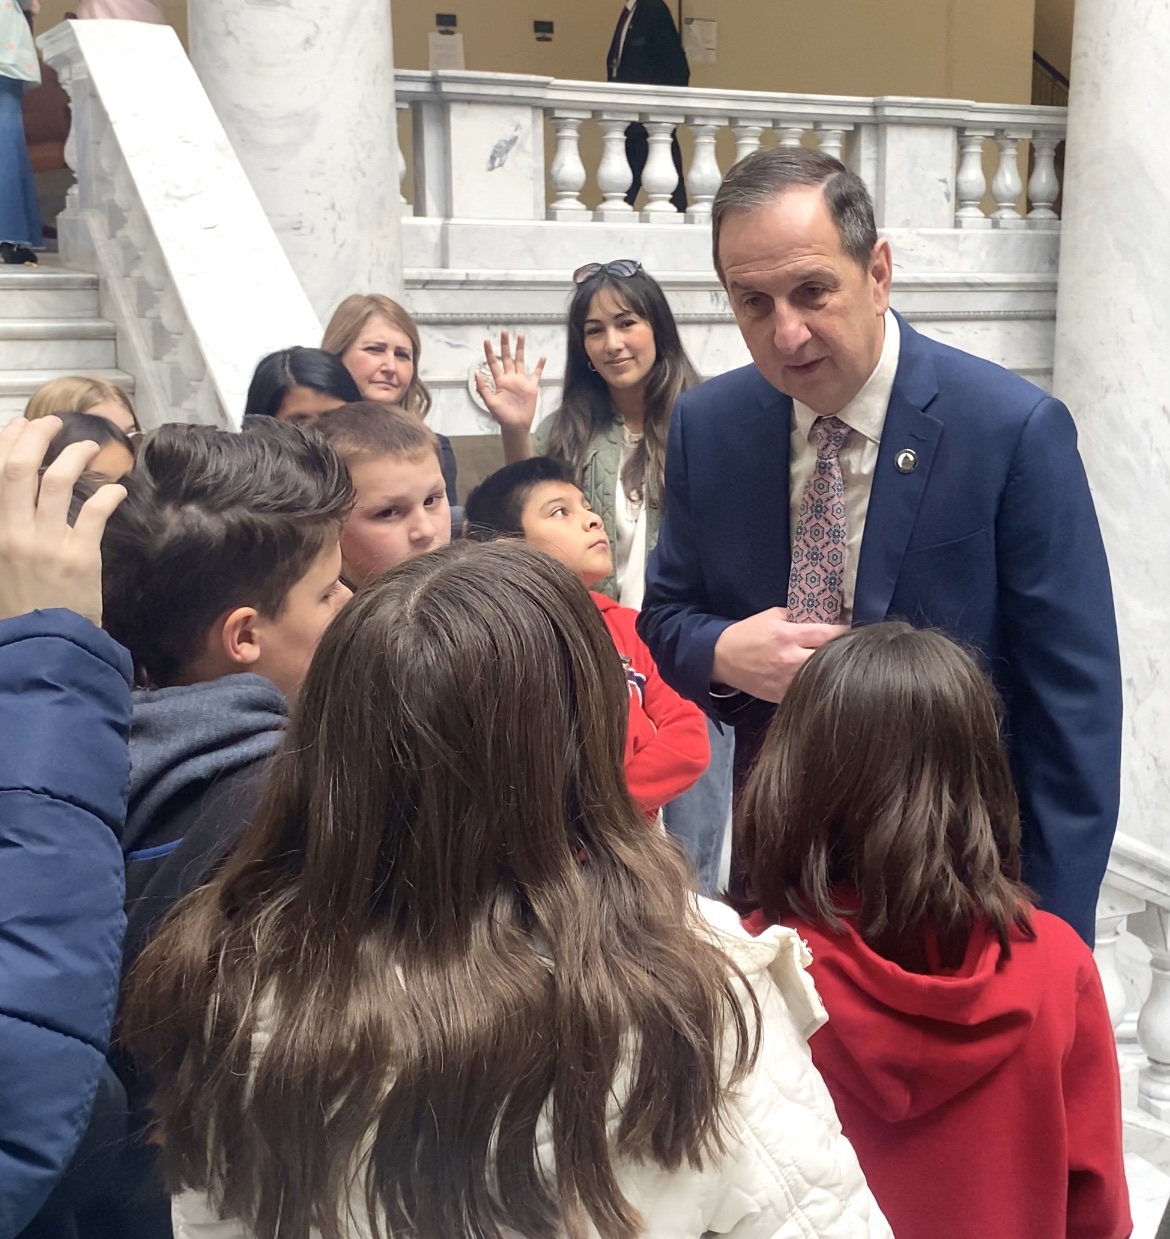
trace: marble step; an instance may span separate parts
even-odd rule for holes
[[[99,309],[99,284],[96,275],[69,271],[50,265],[46,262],[36,269],[0,266],[0,322],[11,319],[84,319],[96,316]]]
[[[68,318],[8,319],[0,318],[0,370],[54,370],[63,371],[105,369],[115,366],[116,329],[113,323],[96,318],[76,319]]]
[[[40,386],[66,372],[59,369],[28,369],[24,370],[0,370],[0,423],[22,413],[29,398]],[[91,368],[84,371],[92,377],[103,379],[132,394],[134,389],[134,379],[132,375],[115,368]]]
[[[1132,1239],[1155,1239],[1159,1223],[1170,1199],[1170,1176],[1137,1154],[1127,1152],[1125,1156],[1125,1172],[1130,1195],[1131,1212],[1134,1224]]]

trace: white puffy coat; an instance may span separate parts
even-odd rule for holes
[[[687,1167],[670,1173],[651,1163],[618,1166],[619,1186],[644,1219],[646,1239],[700,1239],[705,1235],[725,1235],[740,1239],[892,1239],[891,1231],[868,1188],[851,1145],[842,1134],[831,1099],[809,1053],[807,1037],[827,1019],[807,971],[810,954],[795,932],[777,925],[755,939],[744,933],[733,910],[701,899],[701,911],[721,947],[737,963],[756,993],[763,1019],[761,1051],[753,1071],[726,1107],[726,1156],[697,1170]],[[186,1192],[173,1199],[174,1239],[253,1239],[250,1230],[238,1221],[221,1219],[204,1193]],[[351,1223],[350,1239],[368,1239],[368,1228]],[[361,1217],[361,1190],[350,1201],[355,1216]],[[543,1141],[540,1151],[551,1168],[550,1143]],[[621,1110],[615,1102],[611,1117],[615,1122]]]

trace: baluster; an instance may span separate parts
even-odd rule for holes
[[[648,197],[642,213],[643,222],[666,223],[682,222],[684,217],[670,200],[680,178],[674,164],[672,154],[672,137],[675,127],[683,122],[683,117],[655,118],[644,116],[649,146],[647,162],[643,172],[642,183]]]
[[[1127,1013],[1128,999],[1125,986],[1118,964],[1117,948],[1121,931],[1126,919],[1127,911],[1112,904],[1107,891],[1103,890],[1098,903],[1094,955],[1102,983],[1112,1026],[1116,1034]]]
[[[1151,985],[1149,995],[1139,1014],[1137,1026],[1138,1042],[1148,1061],[1139,1073],[1139,1106],[1163,1121],[1170,1120],[1170,912],[1148,903],[1144,912],[1129,919],[1129,927],[1149,946],[1151,954]]]
[[[780,122],[774,126],[779,136],[778,145],[782,147],[793,148],[802,146],[804,135],[814,127],[810,124],[803,124],[792,122]]]
[[[594,214],[597,220],[632,220],[633,208],[624,200],[632,182],[632,173],[626,153],[625,134],[627,126],[638,118],[635,113],[604,112],[597,114],[603,135],[603,151],[597,174],[598,185],[603,195],[603,201]]]
[[[1027,218],[1030,224],[1042,227],[1049,226],[1059,218],[1052,207],[1059,194],[1059,184],[1055,164],[1055,152],[1060,139],[1058,134],[1039,132],[1034,134],[1032,141],[1034,165],[1028,186],[1028,193],[1032,206]]]
[[[992,193],[997,208],[991,215],[997,226],[1011,228],[1022,226],[1022,219],[1016,203],[1024,189],[1019,170],[1019,142],[1031,136],[1029,131],[1023,132],[1006,130],[997,132],[995,139],[999,152],[998,167],[992,182]]]
[[[846,134],[853,126],[829,125],[816,125],[820,150],[825,154],[840,161],[844,162],[844,149]]]
[[[759,149],[764,126],[752,120],[736,119],[732,122],[732,130],[736,142],[735,159],[736,163]]]
[[[397,144],[399,199],[400,204],[407,204],[407,200],[403,192],[407,169],[407,163],[402,146],[401,133],[403,128],[399,125],[399,140]],[[408,103],[396,103],[397,115],[408,113],[410,108]]]
[[[689,204],[687,215],[687,221],[699,223],[709,220],[713,200],[723,178],[716,158],[716,142],[719,125],[708,120],[690,116],[687,121],[694,139],[693,157],[687,180]]]
[[[548,217],[554,220],[581,219],[586,209],[579,197],[579,192],[586,182],[586,171],[580,157],[579,138],[581,123],[591,115],[587,112],[555,110],[551,117],[557,141],[556,153],[551,166],[551,181],[558,196],[548,210]]]
[[[983,163],[984,140],[994,135],[991,130],[977,129],[961,129],[958,138],[960,154],[956,183],[956,195],[959,203],[956,212],[956,226],[960,228],[988,228],[992,226],[989,218],[985,215],[982,203],[987,187]]]

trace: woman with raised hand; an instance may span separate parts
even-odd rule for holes
[[[322,348],[338,357],[353,377],[364,400],[400,406],[424,421],[432,404],[431,396],[419,373],[421,341],[415,321],[403,306],[382,294],[354,294],[343,300],[334,312],[324,334]],[[439,434],[442,464],[449,505],[457,505],[457,465],[450,438]]]
[[[779,927],[752,941],[729,910],[687,894],[679,854],[646,826],[621,777],[627,693],[625,672],[595,604],[566,567],[522,544],[458,545],[413,560],[363,591],[325,633],[262,805],[220,874],[180,905],[135,966],[124,1023],[126,1041],[158,1085],[153,1104],[163,1166],[174,1193],[175,1239],[404,1236],[426,1239],[581,1236],[695,1239],[706,1233],[797,1238],[889,1236],[809,1057],[805,1036],[820,1017],[798,938]]]
[[[525,338],[518,335],[514,355],[508,333],[501,335],[499,356],[489,340],[483,344],[491,377],[476,374],[478,393],[500,428],[508,463],[539,453],[559,457],[572,466],[587,501],[600,516],[614,552],[614,574],[595,588],[631,608],[641,608],[647,557],[657,543],[669,422],[676,399],[700,379],[682,344],[674,318],[661,286],[632,258],[589,264],[574,272],[575,291],[569,308],[565,374],[560,405],[532,434],[544,358],[529,373],[525,360]],[[731,803],[732,732],[708,727],[712,757],[708,773],[687,793],[664,809],[666,827],[687,849],[698,871],[700,891],[715,895]]]

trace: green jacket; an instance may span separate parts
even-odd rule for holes
[[[612,546],[616,546],[616,492],[619,479],[623,423],[616,417],[608,429],[593,440],[586,455],[579,484],[590,505],[601,517]],[[660,524],[660,511],[656,502],[647,507],[646,549],[648,554],[656,546]],[[552,421],[549,417],[533,433],[534,450],[539,454],[547,454],[548,439]],[[612,575],[594,587],[599,592],[616,599],[619,593],[617,579]]]

